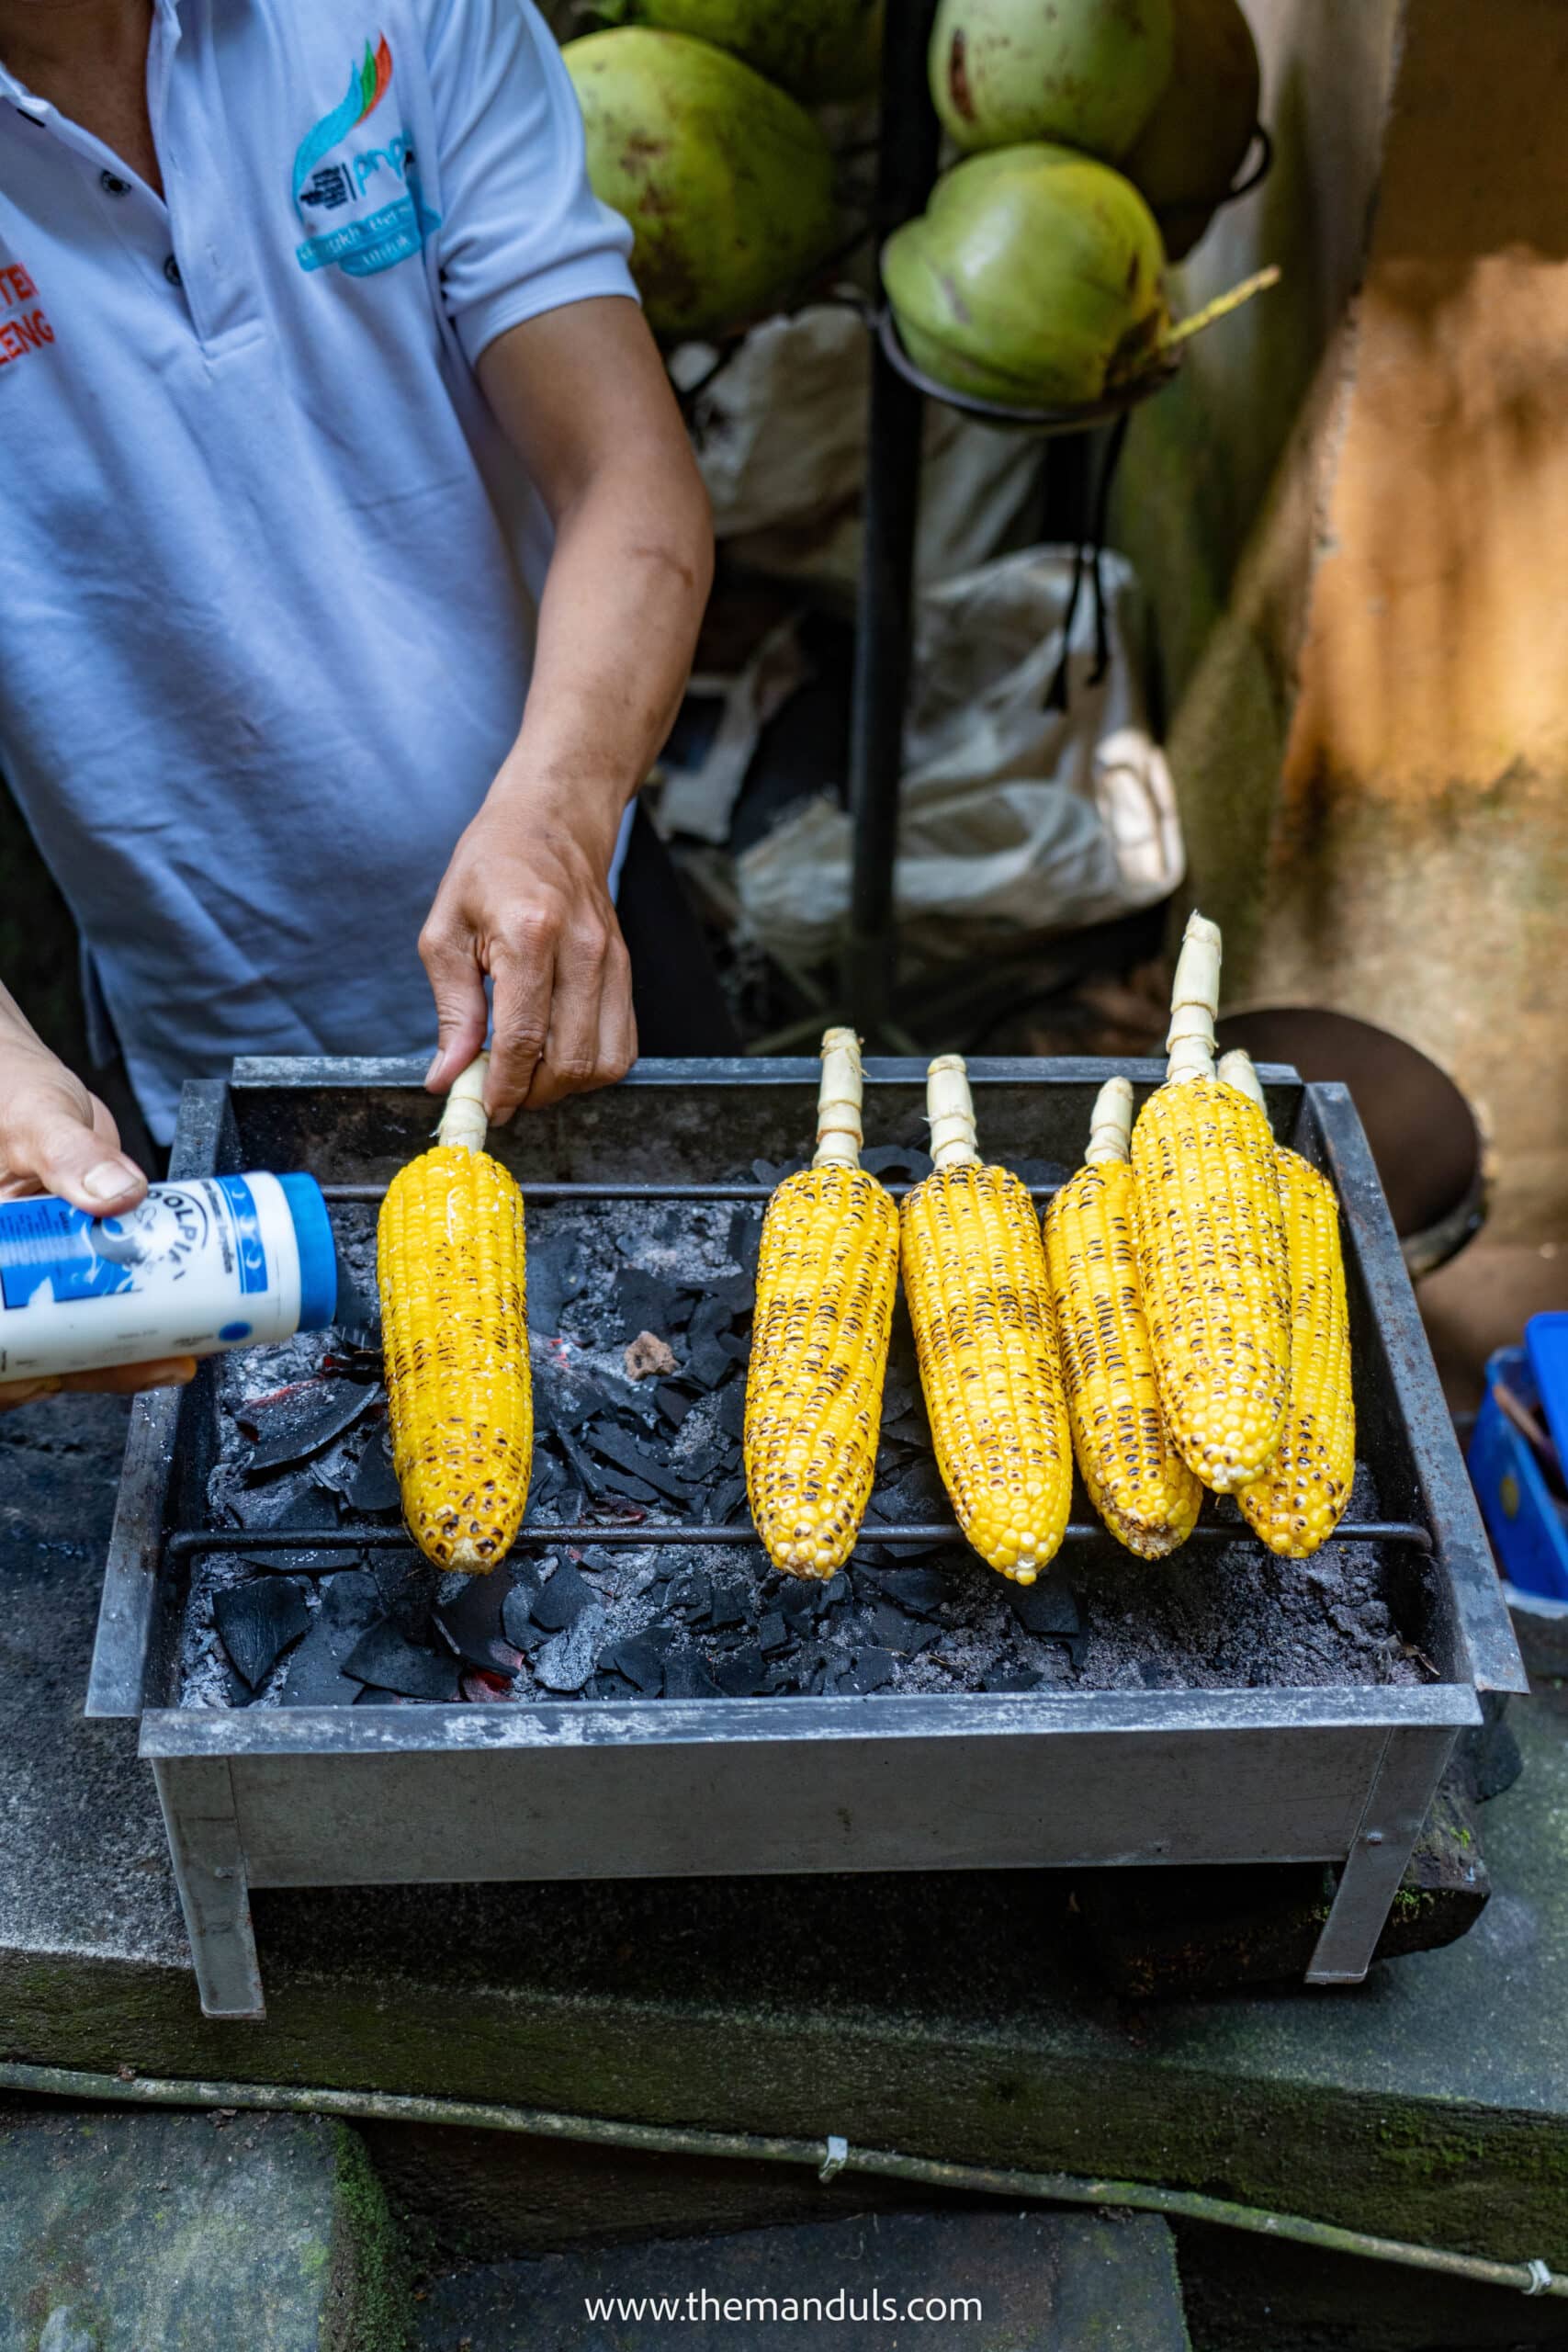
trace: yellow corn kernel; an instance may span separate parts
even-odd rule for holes
[[[760,1247],[756,1307],[746,1396],[744,1455],[750,1502],[757,1531],[774,1566],[800,1577],[830,1579],[852,1552],[872,1488],[897,1269],[897,1218],[893,1201],[874,1177],[844,1164],[825,1164],[791,1176],[777,1188],[768,1207]]]
[[[1238,1490],[1238,1505],[1248,1523],[1271,1551],[1292,1559],[1308,1557],[1333,1533],[1348,1502],[1355,1468],[1355,1428],[1347,1290],[1337,1200],[1328,1181],[1293,1150],[1279,1146],[1276,1159],[1283,1206],[1292,1310],[1290,1396],[1279,1445],[1265,1472]]]
[[[1133,1132],[1133,1159],[1140,1272],[1156,1370],[1168,1424],[1182,1458],[1215,1492],[1234,1491],[1259,1475],[1276,1449],[1284,1419],[1290,1372],[1290,1315],[1283,1229],[1272,1139],[1265,1115],[1246,1096],[1217,1078],[1200,1076],[1165,1084],[1146,1102]]]
[[[495,1566],[510,1549],[525,1509],[531,1464],[533,1419],[525,1314],[525,1221],[523,1197],[511,1175],[484,1151],[439,1144],[398,1172],[385,1196],[378,1227],[378,1257],[393,1462],[409,1532],[426,1557],[440,1566],[480,1573]]]
[[[1039,1222],[1027,1190],[1012,1173],[973,1158],[943,1166],[939,1149],[937,1168],[905,1198],[901,1216],[903,1272],[923,1389],[939,1466],[964,1534],[987,1564],[1021,1582],[1031,1583],[1061,1545],[1071,1500],[1071,1445]]]
[[[1187,1540],[1197,1519],[1203,1489],[1177,1450],[1162,1413],[1137,1268],[1132,1166],[1123,1157],[1081,1168],[1050,1203],[1044,1220],[1045,1248],[1075,1454],[1089,1497],[1114,1537],[1145,1560],[1163,1557]]]

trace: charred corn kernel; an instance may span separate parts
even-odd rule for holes
[[[830,1579],[852,1551],[871,1491],[897,1270],[897,1212],[881,1183],[859,1168],[863,1081],[857,1041],[852,1030],[833,1029],[824,1035],[815,1163],[780,1184],[769,1204],[760,1247],[756,1302],[745,1407],[744,1452],[750,1505],[760,1537],[774,1566],[800,1577]]]
[[[902,1265],[926,1405],[941,1473],[967,1541],[994,1568],[1025,1584],[1055,1555],[1066,1524],[1071,1495],[1071,1444],[1039,1221],[1026,1188],[1009,1170],[979,1162],[969,1091],[962,1059],[947,1056],[931,1064],[927,1086],[935,1169],[904,1199],[901,1218]]]
[[[1348,1301],[1338,1206],[1330,1182],[1296,1151],[1276,1145],[1276,1164],[1282,1202],[1292,1313],[1292,1355],[1289,1401],[1279,1447],[1263,1475],[1238,1490],[1238,1503],[1245,1519],[1267,1545],[1281,1556],[1303,1559],[1332,1535],[1348,1506],[1354,1476],[1356,1443]],[[1221,1062],[1221,1075],[1262,1107],[1262,1094],[1247,1056],[1230,1053]]]
[[[435,1147],[400,1170],[388,1189],[378,1226],[378,1258],[393,1463],[409,1532],[423,1555],[440,1567],[481,1573],[496,1565],[510,1549],[525,1508],[531,1463],[533,1419],[525,1317],[525,1216],[522,1196],[512,1176],[483,1150],[452,1137],[484,1133],[482,1058],[454,1088]]]
[[[1137,1264],[1132,1168],[1126,1157],[1133,1091],[1126,1079],[1109,1080],[1097,1103],[1088,1161],[1054,1197],[1044,1217],[1045,1250],[1075,1455],[1091,1501],[1115,1538],[1143,1559],[1158,1559],[1177,1548],[1192,1532],[1201,1500],[1201,1484],[1176,1449],[1160,1404]]]
[[[1218,990],[1219,935],[1213,925],[1193,916],[1177,971],[1168,1081],[1146,1102],[1134,1129],[1132,1156],[1140,1278],[1161,1403],[1179,1453],[1207,1487],[1232,1492],[1260,1476],[1280,1441],[1289,1388],[1291,1333],[1284,1234],[1272,1136],[1262,1110],[1213,1073],[1213,1020]]]

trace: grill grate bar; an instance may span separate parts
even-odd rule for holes
[[[700,1183],[658,1182],[634,1183],[536,1181],[521,1175],[517,1180],[529,1202],[580,1200],[671,1202],[766,1202],[772,1198],[775,1186],[758,1182]],[[385,1198],[388,1184],[369,1182],[323,1182],[321,1189],[328,1204],[375,1204]],[[1055,1195],[1057,1184],[1025,1186],[1032,1199],[1047,1201]],[[907,1182],[896,1182],[884,1186],[895,1200],[906,1196],[914,1187]]]
[[[370,1548],[414,1548],[406,1532],[378,1527],[339,1526],[326,1529],[177,1531],[167,1538],[167,1549],[174,1557],[206,1552],[356,1550]],[[714,1526],[591,1521],[561,1524],[525,1525],[514,1540],[514,1548],[556,1544],[640,1545],[718,1545],[757,1542],[751,1523]],[[1335,1532],[1336,1542],[1404,1543],[1429,1553],[1434,1548],[1431,1535],[1425,1527],[1411,1521],[1344,1521]],[[864,1543],[887,1544],[964,1540],[956,1525],[939,1523],[878,1524],[862,1530]],[[1207,1522],[1194,1529],[1188,1542],[1219,1544],[1247,1540],[1245,1528]],[[1096,1522],[1070,1522],[1065,1532],[1066,1543],[1101,1539],[1107,1532]]]

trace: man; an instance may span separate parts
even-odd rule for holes
[[[707,503],[626,266],[629,232],[591,196],[570,81],[530,0],[0,0],[0,438],[8,496],[0,542],[0,766],[73,909],[85,942],[90,1005],[108,1019],[154,1137],[169,1140],[182,1077],[222,1070],[234,1052],[402,1053],[439,1037],[426,1083],[440,1093],[483,1042],[493,992],[492,1118],[622,1076],[637,1051],[629,967],[609,887],[627,810],[681,698],[712,567]],[[103,1105],[51,1055],[0,991],[0,1193],[45,1188],[103,1214],[132,1205],[145,1186]]]

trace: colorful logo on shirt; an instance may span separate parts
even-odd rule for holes
[[[299,265],[306,272],[334,266],[354,277],[372,275],[421,253],[425,236],[440,223],[421,201],[413,148],[401,130],[379,144],[372,141],[344,149],[381,104],[391,84],[395,63],[384,35],[373,46],[367,40],[362,58],[350,68],[347,90],[342,101],[314,125],[296,152],[291,176],[291,198],[301,224],[310,228],[312,213],[323,224],[295,249]]]

